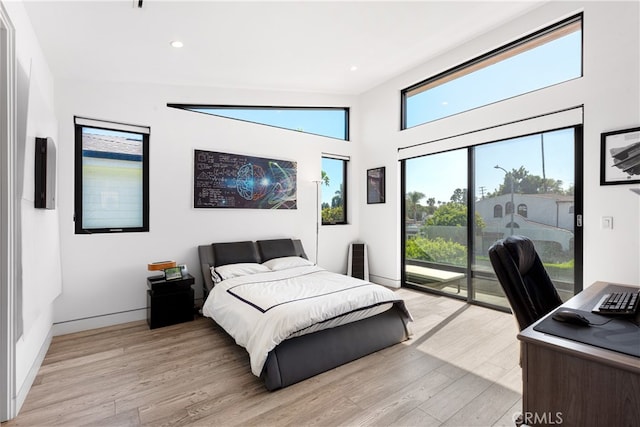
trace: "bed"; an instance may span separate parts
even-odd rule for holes
[[[291,239],[266,240],[218,243],[198,246],[205,298],[203,314],[216,322],[249,353],[252,373],[263,380],[268,391],[282,388],[405,340],[411,336],[408,327],[411,317],[403,301],[390,289],[358,279],[326,271],[309,261],[299,240]]]

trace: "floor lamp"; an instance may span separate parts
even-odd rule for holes
[[[315,205],[316,213],[316,222],[315,245],[315,264],[318,265],[318,256],[319,234],[319,230],[320,226],[319,217],[319,187],[322,180],[316,180],[312,181],[316,184],[316,201]]]

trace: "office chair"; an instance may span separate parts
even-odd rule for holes
[[[514,235],[498,241],[489,248],[489,258],[498,279],[506,295],[519,326],[520,330],[524,329],[563,303],[562,302],[539,257],[532,242],[528,237]]]

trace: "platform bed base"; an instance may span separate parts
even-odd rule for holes
[[[276,390],[298,382],[408,339],[408,334],[405,324],[405,313],[395,304],[391,309],[377,315],[351,323],[286,340],[281,343],[268,354],[261,376],[268,390]],[[299,256],[307,258],[300,240],[294,239],[277,239],[271,241],[223,243],[224,250],[220,250],[216,260],[214,247],[220,244],[198,246],[202,274],[205,299],[214,286],[210,271],[211,267],[237,262],[262,262],[261,253],[268,259],[278,256],[283,247],[288,251],[281,256]],[[219,260],[220,254],[225,259]]]
[[[271,391],[288,386],[390,346],[406,340],[408,336],[402,313],[398,307],[394,306],[392,308],[375,316],[337,327],[286,340],[281,343],[273,350],[269,354],[261,376],[265,383],[266,388]]]

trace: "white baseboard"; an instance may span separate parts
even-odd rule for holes
[[[147,318],[146,308],[117,313],[109,314],[81,319],[72,320],[63,322],[54,323],[52,330],[53,330],[53,336],[62,335],[77,332],[120,324],[134,321],[143,320]]]
[[[16,396],[15,405],[16,403],[16,409],[15,414],[18,414],[30,390],[37,375],[51,343],[53,335],[53,328],[51,328],[48,333],[25,379],[21,387]]]

